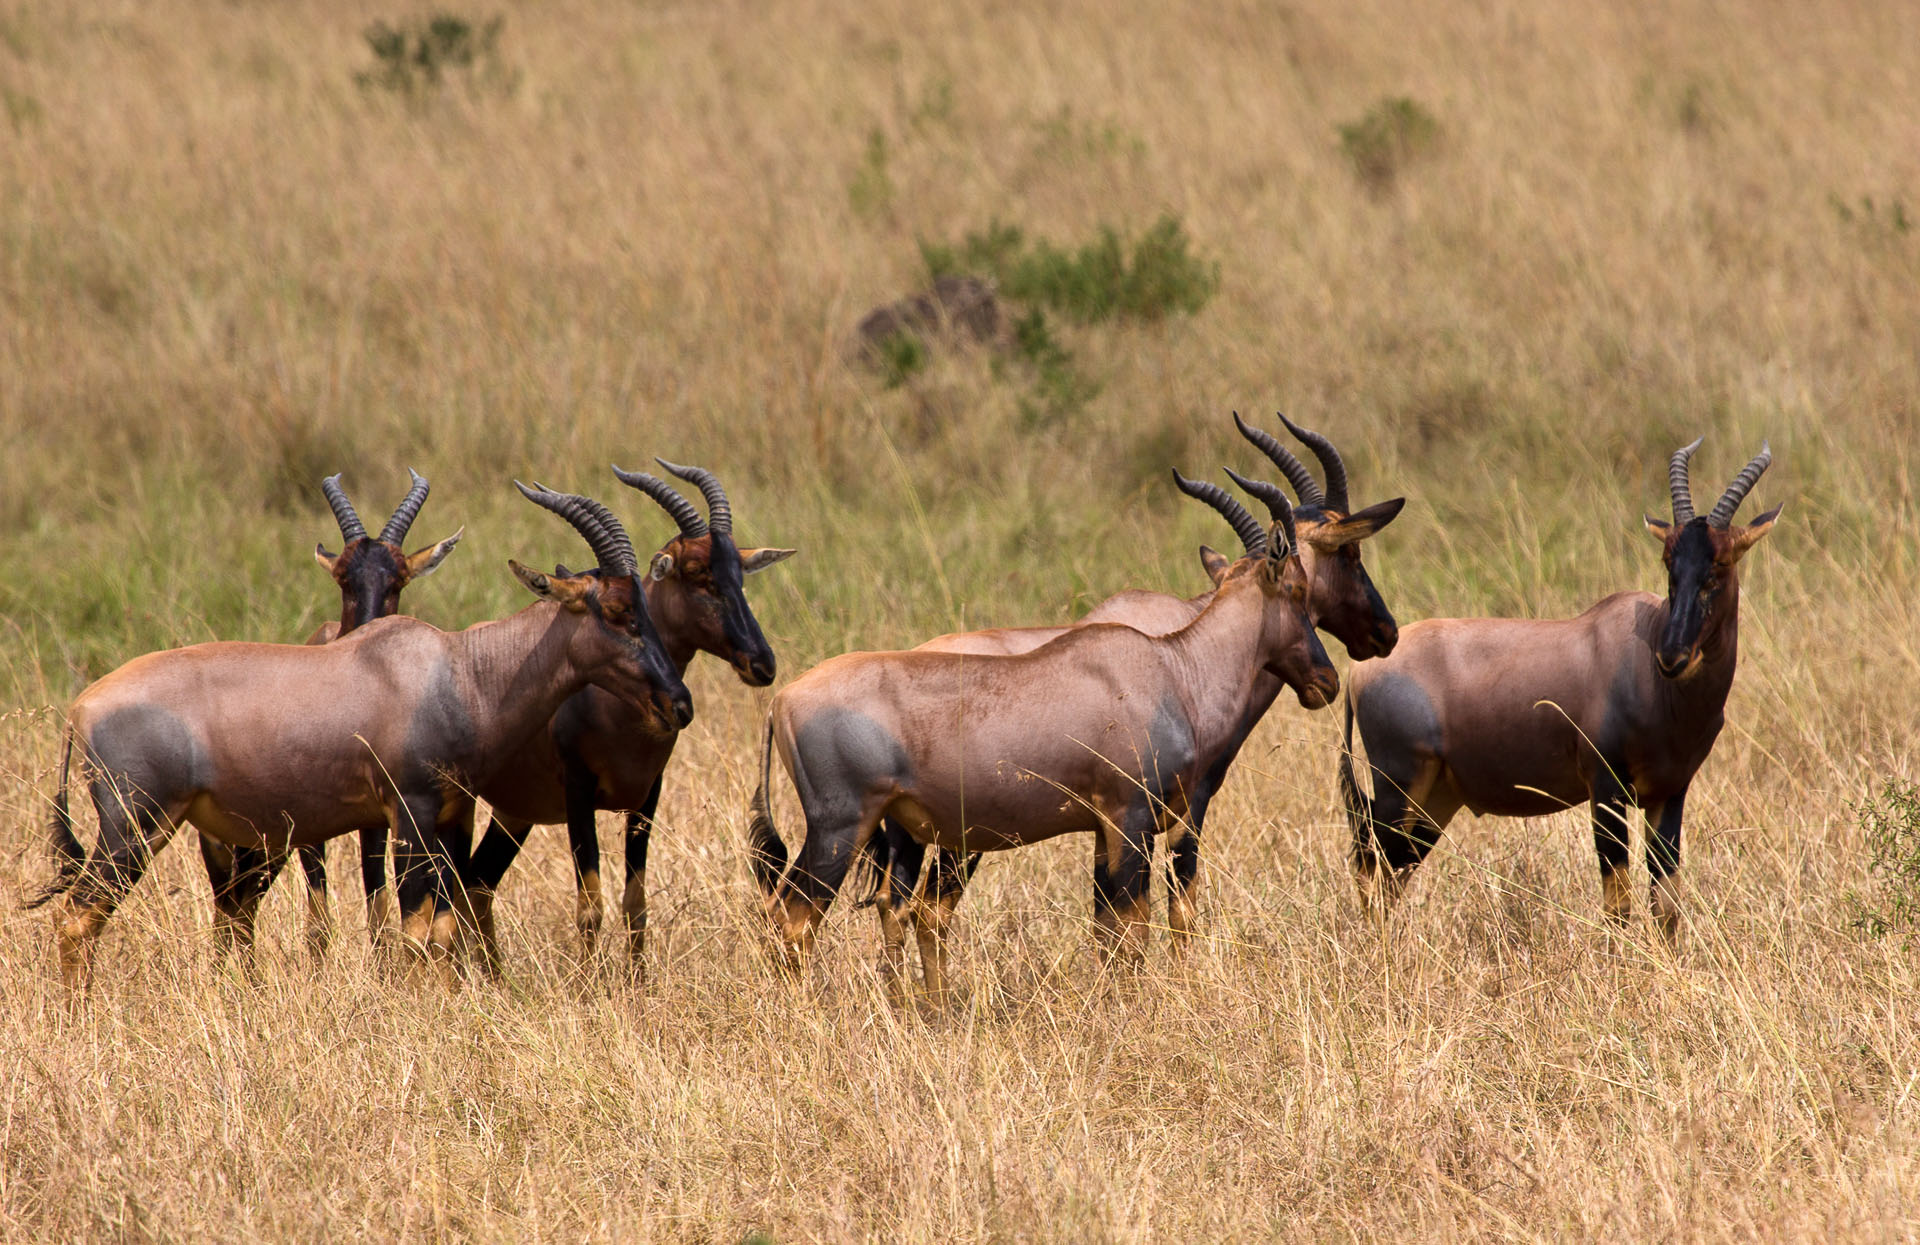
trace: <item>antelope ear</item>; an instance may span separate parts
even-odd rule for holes
[[[1302,540],[1319,551],[1330,552],[1372,536],[1398,516],[1405,504],[1405,498],[1395,498],[1372,506],[1343,518],[1317,525],[1310,531],[1302,533]]]
[[[1223,582],[1232,562],[1222,554],[1203,543],[1199,548],[1199,554],[1204,570],[1213,584],[1217,587]]]
[[[333,573],[338,555],[330,553],[325,549],[323,543],[317,543],[314,552],[316,560],[329,574]]]
[[[743,549],[739,550],[743,568],[743,574],[751,574],[770,567],[795,555],[799,550],[766,547]]]
[[[431,546],[407,557],[408,580],[421,578],[435,570],[454,549],[464,534],[464,527],[460,527],[454,534]]]
[[[1667,522],[1648,515],[1643,515],[1645,530],[1657,540],[1663,543],[1667,540],[1672,530],[1671,525]]]
[[[1737,561],[1742,557],[1770,531],[1784,507],[1784,503],[1757,517],[1752,523],[1732,530],[1729,534],[1730,561]]]
[[[654,553],[648,572],[650,578],[655,581],[664,580],[672,574],[674,567],[674,557],[669,553],[664,550]]]
[[[517,578],[538,598],[555,602],[575,613],[585,609],[585,599],[592,586],[590,581],[582,577],[560,578],[549,576],[510,559],[509,564]]]

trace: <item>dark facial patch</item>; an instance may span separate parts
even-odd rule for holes
[[[1669,574],[1668,619],[1662,631],[1657,659],[1661,672],[1671,678],[1683,673],[1698,647],[1702,631],[1713,610],[1724,583],[1724,568],[1719,564],[1714,533],[1705,518],[1695,518],[1670,537],[1664,554]]]
[[[403,554],[396,548],[372,539],[361,539],[347,545],[334,563],[333,575],[342,592],[341,635],[359,626],[397,612],[399,596],[408,579],[408,572]]]

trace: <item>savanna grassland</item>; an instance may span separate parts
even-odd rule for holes
[[[490,55],[428,83],[382,82],[364,29],[421,15],[393,4],[0,3],[0,1237],[8,1240],[631,1239],[1898,1238],[1920,1233],[1920,1054],[1915,947],[1861,923],[1912,898],[1864,834],[1855,804],[1918,769],[1920,460],[1920,42],[1900,5],[1205,4],[1128,13],[1103,4],[541,3],[453,11],[503,21]],[[304,957],[296,887],[269,896],[255,978],[213,956],[207,882],[184,834],[109,927],[90,1005],[67,1013],[43,916],[17,907],[41,880],[62,708],[83,685],[142,651],[215,638],[299,638],[337,607],[308,550],[337,535],[315,485],[336,470],[367,514],[392,507],[411,464],[433,479],[416,544],[466,525],[465,543],[406,603],[446,627],[505,614],[526,600],[504,562],[583,558],[578,538],[512,493],[512,476],[608,497],[650,549],[671,525],[606,471],[661,455],[722,473],[745,541],[803,550],[750,585],[785,678],[845,649],[897,647],[958,626],[1062,621],[1123,586],[1198,591],[1194,545],[1231,536],[1165,478],[1261,465],[1226,418],[1281,409],[1339,439],[1361,501],[1412,499],[1366,556],[1397,616],[1575,613],[1606,592],[1664,582],[1640,514],[1665,514],[1665,457],[1701,433],[1697,491],[1710,498],[1767,436],[1776,462],[1747,508],[1788,507],[1745,568],[1741,666],[1724,735],[1689,798],[1686,945],[1672,956],[1646,926],[1604,934],[1590,833],[1576,813],[1530,823],[1460,820],[1383,933],[1357,911],[1333,782],[1339,715],[1276,707],[1210,814],[1205,936],[1178,960],[1157,937],[1140,971],[1109,973],[1092,952],[1086,843],[1055,842],[991,860],[961,911],[958,999],[943,1011],[889,1007],[877,980],[871,913],[836,907],[807,981],[784,982],[760,952],[741,843],[765,694],[704,659],[652,852],[649,978],[573,955],[571,871],[560,831],[541,831],[499,900],[511,971],[503,986],[382,976],[365,948],[348,847],[332,847],[340,938],[317,972]],[[942,350],[892,384],[849,362],[849,331],[865,309],[925,285],[923,250],[1000,223],[1070,248],[1108,227],[1131,239],[1168,215],[1218,281],[1198,312],[1049,323],[1074,372],[1064,395],[1017,353]]]

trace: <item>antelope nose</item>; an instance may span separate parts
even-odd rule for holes
[[[772,655],[757,657],[748,662],[747,672],[751,683],[756,686],[767,686],[773,682],[776,674],[775,662]]]
[[[683,692],[672,699],[672,711],[674,719],[678,728],[683,729],[690,724],[694,716],[694,709],[690,694]]]
[[[1662,675],[1670,679],[1676,678],[1683,673],[1689,661],[1689,654],[1683,651],[1674,654],[1661,649],[1656,655],[1656,665]]]

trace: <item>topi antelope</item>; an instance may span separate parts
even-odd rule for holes
[[[615,517],[591,499],[515,484],[528,499],[566,519],[590,544],[602,570],[599,576],[548,576],[511,562],[515,574],[540,600],[510,617],[451,634],[405,616],[381,618],[325,646],[210,643],[138,657],[90,686],[71,706],[52,834],[58,876],[29,906],[65,895],[54,916],[59,961],[69,987],[85,987],[100,929],[181,820],[227,844],[282,857],[290,846],[317,844],[385,817],[399,846],[431,864],[401,876],[402,934],[445,964],[454,929],[451,905],[470,838],[474,779],[491,772],[571,696],[590,683],[681,727],[692,718],[691,699],[646,612],[631,543]],[[67,776],[76,750],[88,771],[101,831],[90,858],[81,851],[67,806]]]
[[[1220,749],[1231,744],[1261,670],[1275,674],[1311,709],[1328,705],[1339,687],[1337,677],[1305,614],[1306,584],[1285,506],[1270,531],[1242,531],[1251,554],[1229,569],[1211,602],[1185,628],[1157,637],[1117,623],[1079,626],[1029,654],[992,658],[928,651],[847,654],[817,666],[774,696],[750,831],[754,868],[775,933],[792,965],[883,816],[907,828],[914,841],[957,852],[1005,850],[1071,832],[1094,832],[1102,893],[1097,915],[1103,934],[1131,957],[1141,951],[1151,838],[1188,815],[1191,799]],[[771,819],[768,792],[772,749],[777,748],[803,806],[807,832],[792,865]],[[888,980],[895,981],[904,956],[904,930],[888,900],[880,904]],[[1191,495],[1205,490],[1174,475]]]
[[[1662,544],[1669,593],[1624,592],[1607,597],[1576,618],[1563,620],[1447,619],[1412,624],[1391,657],[1355,667],[1350,683],[1339,783],[1353,836],[1352,864],[1364,901],[1383,915],[1458,810],[1532,818],[1590,801],[1607,918],[1620,924],[1630,917],[1627,805],[1636,803],[1647,816],[1652,909],[1667,940],[1677,940],[1681,918],[1672,876],[1680,865],[1683,805],[1689,786],[1720,731],[1737,658],[1739,560],[1774,526],[1779,506],[1744,527],[1731,526],[1735,511],[1772,460],[1764,445],[1704,518],[1695,515],[1687,467],[1699,440],[1673,454],[1669,468],[1673,522],[1645,518],[1646,527]],[[1352,727],[1357,719],[1368,756],[1374,796],[1361,794],[1351,765]]]
[[[354,631],[360,624],[397,613],[401,590],[437,569],[460,541],[464,530],[408,556],[401,546],[429,493],[430,483],[409,467],[410,488],[377,537],[369,536],[337,474],[323,479],[321,489],[338,524],[343,544],[339,554],[328,553],[323,543],[316,544],[315,557],[341,590],[340,620],[320,625],[305,642],[322,645]],[[224,939],[253,927],[254,914],[282,863],[252,847],[232,847],[211,835],[201,834],[200,844],[218,915],[216,926]],[[366,898],[369,934],[377,941],[390,931],[392,900],[386,877],[387,831],[384,821],[360,828],[362,875]],[[324,955],[332,930],[323,849],[304,845],[297,850],[308,887],[308,947],[315,959]]]
[[[642,963],[646,918],[645,869],[652,826],[678,731],[597,688],[587,687],[565,702],[554,716],[482,782],[478,792],[493,806],[493,820],[474,854],[469,882],[489,972],[499,972],[500,956],[492,918],[494,895],[534,824],[567,824],[576,872],[576,923],[590,952],[603,916],[596,809],[625,810],[626,883],[620,900],[629,935],[630,961],[637,972]],[[712,472],[657,460],[666,471],[698,487],[709,509],[706,520],[673,486],[653,475],[613,468],[618,479],[652,498],[674,519],[680,531],[652,559],[641,588],[672,664],[682,674],[698,652],[705,651],[727,662],[747,686],[766,687],[776,677],[775,657],[746,599],[743,578],[794,555],[793,549],[738,547],[734,540],[730,501]]]
[[[1264,452],[1294,487],[1300,503],[1292,512],[1308,587],[1307,612],[1315,627],[1341,641],[1354,661],[1390,654],[1398,637],[1397,625],[1362,563],[1360,543],[1394,520],[1406,502],[1401,497],[1351,512],[1346,465],[1329,439],[1279,416],[1289,431],[1315,454],[1327,476],[1324,490],[1307,467],[1272,436],[1233,415],[1240,434]],[[1243,744],[1285,687],[1279,679],[1262,670],[1236,735],[1220,752],[1191,795],[1188,815],[1170,836],[1169,926],[1177,940],[1190,932],[1198,898],[1200,840],[1208,808]],[[939,965],[945,929],[981,858],[977,852],[963,861],[938,847],[910,910],[925,966]],[[1189,624],[1212,600],[1212,591],[1190,599],[1132,589],[1107,599],[1077,623],[1118,622],[1150,634],[1164,634]],[[919,650],[1004,655],[1030,651],[1068,631],[1068,627],[991,630],[942,636],[920,646]],[[889,896],[897,906],[906,902],[919,854],[905,829],[888,820],[879,857],[881,869],[895,865]],[[1287,500],[1275,486],[1228,472],[1236,483],[1266,504],[1276,521]],[[1206,497],[1239,532],[1256,525],[1239,504],[1216,489]],[[1203,545],[1200,557],[1211,579],[1218,584],[1231,566],[1226,558]],[[929,979],[928,988],[938,994],[944,984]],[[1105,883],[1096,876],[1096,903]]]

